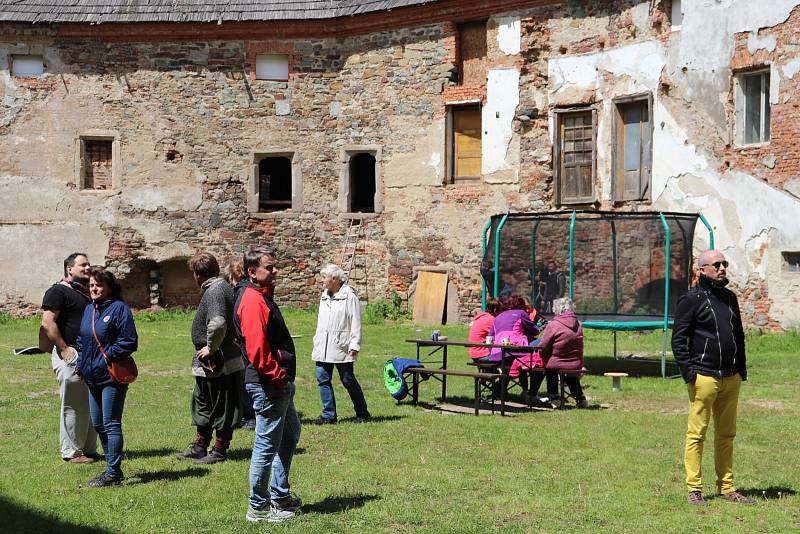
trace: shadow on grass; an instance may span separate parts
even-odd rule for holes
[[[252,454],[252,448],[244,448],[240,449],[228,450],[228,460],[235,461],[241,461],[243,460],[250,461]],[[301,447],[297,447],[294,454],[296,456],[301,455],[306,453],[306,449]]]
[[[339,419],[337,424],[345,423],[364,424],[374,424],[395,421],[403,419],[406,416],[394,415],[389,415],[385,416],[373,416],[362,423],[355,423],[355,417]],[[318,426],[326,426],[324,425],[316,425],[312,422],[317,420],[316,418],[314,419],[301,419],[301,425]]]
[[[754,498],[763,498],[767,500],[774,499],[780,499],[796,495],[797,493],[794,489],[782,486],[772,486],[765,488],[758,488],[740,489],[739,492],[747,496]]]
[[[179,471],[167,470],[162,470],[150,472],[143,472],[125,481],[125,485],[134,485],[145,484],[156,481],[176,481],[185,478],[206,476],[209,470],[196,467],[191,467]]]
[[[126,459],[134,459],[143,458],[162,457],[166,456],[173,457],[177,453],[183,451],[179,449],[178,450],[169,448],[159,448],[157,449],[133,450],[127,450],[123,453]]]
[[[50,534],[54,532],[63,533],[78,533],[99,534],[111,531],[90,527],[84,524],[78,525],[66,522],[20,505],[1,496],[0,497],[0,516],[4,525],[3,531],[8,532],[42,533]]]
[[[588,369],[588,374],[593,375],[602,375],[606,372],[623,372],[627,373],[632,377],[661,377],[661,363],[660,356],[657,358],[633,358],[621,357],[617,360],[612,357],[597,357],[585,356],[584,366]],[[668,378],[679,374],[677,366],[668,354],[666,365],[666,374]]]
[[[351,509],[363,507],[369,501],[380,499],[378,495],[355,494],[357,495],[334,497],[327,497],[322,501],[309,505],[303,506],[303,514],[331,514],[343,512]]]

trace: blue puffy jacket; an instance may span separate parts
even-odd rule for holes
[[[109,299],[98,304],[92,303],[85,308],[81,324],[80,332],[77,342],[77,349],[80,355],[78,369],[85,383],[90,387],[102,386],[113,383],[107,369],[105,361],[92,331],[92,317],[94,316],[96,334],[103,346],[106,356],[112,361],[119,360],[130,356],[138,349],[138,337],[130,308],[123,301]]]

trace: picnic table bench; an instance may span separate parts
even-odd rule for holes
[[[509,379],[505,362],[510,353],[528,352],[535,352],[537,347],[498,344],[476,343],[460,341],[420,339],[410,339],[405,342],[416,344],[416,359],[422,361],[421,351],[428,348],[432,349],[427,356],[431,356],[440,351],[442,356],[440,368],[424,367],[413,367],[406,369],[406,375],[411,375],[414,391],[413,400],[416,405],[418,398],[417,388],[420,374],[426,374],[434,377],[442,382],[442,401],[446,400],[447,376],[458,376],[474,378],[475,384],[475,415],[478,415],[478,406],[482,397],[481,381],[494,383],[498,378],[501,382],[500,393],[500,414],[505,416],[505,407],[507,384]],[[499,363],[500,372],[488,373],[484,371],[456,371],[447,369],[448,346],[467,347],[499,348],[503,356],[503,361]],[[491,399],[493,412],[495,397],[494,392],[492,391]]]
[[[586,372],[585,369],[552,369],[558,373],[559,385],[559,398],[560,400],[559,409],[564,409],[566,398],[567,398],[565,377],[570,376],[580,376]],[[501,362],[476,362],[474,361],[467,364],[476,367],[484,371],[489,370],[495,370],[495,372],[502,372]],[[534,367],[529,369],[520,370],[520,373],[526,373],[530,375],[537,373],[545,373],[547,369],[543,367]],[[509,377],[508,381],[509,387],[518,384],[518,380]],[[530,397],[528,401],[528,407],[532,406]]]

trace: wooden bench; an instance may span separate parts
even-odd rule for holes
[[[564,409],[566,398],[567,398],[565,376],[580,376],[586,372],[586,369],[575,370],[557,369],[559,382],[559,397],[560,403],[558,409]],[[473,361],[468,363],[468,365],[474,366],[484,371],[491,370],[499,376],[500,371],[508,372],[509,366],[501,366],[500,362],[477,362]],[[530,369],[521,370],[521,373],[526,373],[530,375],[534,373],[545,373],[546,369],[541,367],[528,368]],[[507,378],[507,388],[513,387],[519,384],[519,380],[515,379]],[[532,399],[528,398],[528,406],[531,407],[532,403]]]
[[[418,400],[418,386],[421,375],[437,376],[454,376],[469,377],[474,379],[474,415],[479,416],[479,407],[482,396],[481,381],[492,382],[502,377],[500,374],[493,373],[462,371],[422,367],[410,367],[405,370],[406,375],[411,375],[412,379],[412,403],[417,406]],[[493,394],[491,398],[492,408],[494,414],[494,398]],[[501,405],[501,410],[504,411],[504,405]]]

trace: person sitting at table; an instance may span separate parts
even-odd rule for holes
[[[576,316],[573,303],[569,298],[564,297],[553,300],[553,310],[555,317],[547,324],[538,346],[546,370],[544,374],[538,373],[532,378],[530,391],[532,396],[536,396],[542,381],[546,378],[547,382],[547,394],[550,399],[556,399],[558,395],[558,370],[582,370],[584,361],[584,339],[581,325]],[[576,401],[578,408],[588,408],[588,402],[582,390],[579,377],[567,374],[564,379],[569,389],[570,393]]]
[[[539,331],[535,324],[530,318],[526,301],[521,295],[510,295],[499,300],[503,311],[496,316],[488,335],[493,336],[496,345],[506,340],[511,345],[525,346],[538,335]],[[499,348],[493,348],[485,358],[476,359],[473,361],[486,361],[497,362],[501,360],[503,351]],[[506,357],[515,357],[522,354],[509,353]]]
[[[478,309],[470,325],[468,337],[468,342],[473,343],[486,343],[488,334],[494,323],[495,317],[501,310],[500,302],[498,300],[489,298],[486,303],[486,311]],[[468,350],[469,356],[474,360],[486,357],[490,354],[490,349],[486,347],[470,347]]]

